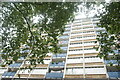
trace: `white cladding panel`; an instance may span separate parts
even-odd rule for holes
[[[106,72],[104,68],[85,68],[85,74],[106,74]]]
[[[84,50],[84,53],[98,53],[100,51],[92,50]]]
[[[85,58],[85,62],[103,62],[103,59],[101,59],[98,57],[94,58]]]
[[[44,64],[49,64],[50,62],[50,60],[43,60],[44,62]]]
[[[70,54],[83,54],[83,51],[69,51],[67,54],[69,55]]]
[[[81,68],[73,68],[69,69],[66,69],[66,74],[83,74],[83,69]]]
[[[32,70],[31,74],[46,74],[47,70],[48,69],[36,69]]]
[[[83,58],[80,58],[76,59],[67,59],[67,62],[65,63],[83,63]]]
[[[2,74],[6,71],[8,70],[6,69],[4,69],[0,68],[0,74]]]

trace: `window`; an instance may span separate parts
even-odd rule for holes
[[[85,31],[87,32],[82,32],[85,33],[90,33],[95,31]]]
[[[68,50],[71,51],[80,51],[84,49],[74,49],[72,50]]]
[[[99,58],[96,56],[90,56],[88,57],[84,57],[87,58]]]
[[[83,29],[87,29],[92,28],[94,27],[92,26],[88,27],[83,27]]]
[[[104,66],[98,66],[96,67],[84,67],[87,68],[104,68]]]
[[[90,33],[95,31],[85,31],[83,32],[74,32],[70,34],[75,34],[86,33]]]
[[[72,30],[79,30],[83,28],[81,27],[79,28],[72,28]]]
[[[83,36],[83,38],[91,37],[95,37],[95,35],[90,35],[92,36]]]
[[[96,50],[93,48],[86,48],[83,50]]]
[[[70,59],[79,59],[84,57],[75,57],[73,58],[67,58]]]
[[[74,37],[70,39],[78,39],[82,38],[82,36],[80,37]]]
[[[82,38],[82,36],[78,37],[80,36],[76,37],[71,37],[71,39],[78,39]],[[95,37],[95,35],[92,35],[88,36],[83,36],[83,38],[91,37]]]
[[[84,42],[84,44],[89,43],[95,43],[97,41],[91,41],[87,42]]]
[[[73,32],[75,33],[70,33],[73,34],[79,34],[83,32]]]
[[[80,43],[70,43],[70,45],[78,44],[82,44],[82,42],[78,42]]]

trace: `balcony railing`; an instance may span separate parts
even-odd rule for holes
[[[68,36],[60,36],[59,39],[68,39],[70,37]]]
[[[59,41],[59,44],[68,44],[68,40],[62,40],[64,41]]]
[[[120,72],[108,72],[109,77],[112,78],[120,78]]]
[[[7,68],[0,68],[0,74],[3,74],[6,70],[7,72]]]
[[[70,31],[66,31],[62,34],[66,34],[70,33]]]
[[[9,67],[20,67],[22,63],[13,63],[15,64],[10,64]]]
[[[66,54],[57,54],[52,56],[54,57],[52,58],[65,58],[66,56]]]
[[[63,78],[63,73],[57,73],[53,72],[55,73],[48,73],[46,74],[46,78]]]
[[[65,63],[63,62],[60,62],[56,63],[50,63],[50,67],[64,67]]]
[[[105,60],[104,62],[107,64],[112,64],[110,63],[114,64],[118,64],[118,61],[116,60]]]
[[[17,73],[15,72],[4,72],[2,76],[3,77],[12,77]]]
[[[66,30],[70,30],[72,28],[68,27],[66,28],[64,29]]]
[[[67,50],[68,47],[59,47],[63,50]]]
[[[99,31],[100,30],[105,30],[105,28],[97,27],[96,25],[95,29]]]
[[[112,51],[116,54],[119,54],[119,50],[114,50]],[[107,53],[110,55],[115,55],[112,53]]]

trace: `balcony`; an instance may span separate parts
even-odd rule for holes
[[[10,64],[9,67],[16,68],[20,67],[22,63],[13,63],[15,64]]]
[[[108,72],[109,77],[112,78],[120,78],[120,72]]]
[[[70,32],[71,31],[66,31],[62,34],[69,34]]]
[[[66,54],[55,54],[57,55],[53,55],[54,60],[56,58],[65,58],[66,56]]]
[[[63,78],[63,73],[51,72],[53,73],[48,73],[46,74],[46,78]]]
[[[117,60],[105,60],[104,62],[107,64],[118,64]]]
[[[15,77],[13,76],[17,73],[15,72],[4,72],[2,76],[3,77]]]
[[[7,68],[0,68],[0,74],[3,74],[6,70],[7,72]]]
[[[66,51],[68,47],[64,46],[66,47],[60,47],[61,49]]]
[[[57,62],[59,63],[55,62],[54,63],[50,63],[50,67],[52,68],[55,67],[58,68],[56,67],[60,68],[58,67],[64,67],[65,63],[63,62]]]
[[[102,65],[100,69],[100,67],[98,68],[86,67],[85,69],[85,73],[88,74],[106,74],[106,72],[103,66]]]
[[[97,27],[96,25],[95,30],[99,31],[102,30],[103,30],[104,32],[105,28]]]
[[[95,57],[91,58],[87,57],[89,58],[85,58],[85,63],[96,62],[103,62],[103,59],[98,58],[100,57]]]
[[[83,58],[77,57],[75,58],[68,58],[67,61],[68,64],[81,63],[83,63]]]
[[[62,39],[68,39],[70,37],[68,36],[61,36],[59,37],[60,41]]]
[[[63,41],[59,41],[59,44],[65,45],[63,44],[68,44],[68,40],[61,40]]]
[[[65,30],[70,30],[71,28],[72,27],[69,27],[65,28]]]

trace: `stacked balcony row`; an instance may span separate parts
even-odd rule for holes
[[[67,51],[68,47],[68,43],[69,39],[70,29],[71,29],[69,25],[68,27],[65,28],[65,31],[62,36],[59,37],[59,44],[57,45],[60,45],[60,50],[61,48],[62,52],[57,54],[52,55],[52,58],[48,68],[48,73],[46,73],[46,77],[44,78],[63,78],[65,66],[66,60]]]

